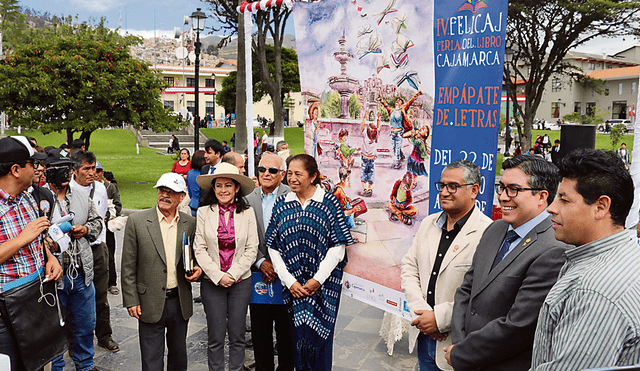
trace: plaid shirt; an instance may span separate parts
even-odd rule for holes
[[[16,197],[11,196],[0,188],[0,245],[11,239],[16,238],[29,222],[33,221],[39,217],[37,209],[34,207],[36,203],[32,196],[26,192],[23,192]],[[42,266],[44,261],[43,252],[42,238],[38,237],[34,241],[23,247],[7,260],[0,264],[0,292],[4,291],[4,285],[10,282],[30,274],[36,271],[38,267]]]

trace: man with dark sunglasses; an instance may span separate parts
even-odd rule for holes
[[[262,273],[264,282],[271,283],[277,278],[267,250],[265,246],[265,233],[268,226],[276,199],[290,192],[290,188],[282,183],[286,167],[283,160],[277,154],[267,154],[262,157],[258,167],[258,177],[260,186],[246,197],[247,203],[253,208],[258,226],[259,246],[257,260],[251,270]],[[251,303],[250,307],[253,345],[257,371],[274,370],[273,329],[275,322],[278,354],[278,371],[290,371],[294,370],[293,353],[293,348],[287,312],[285,305],[257,304]]]
[[[445,348],[445,357],[456,371],[473,370],[505,370],[524,371],[530,368],[534,334],[540,308],[547,294],[555,282],[564,260],[565,244],[556,240],[550,214],[545,210],[555,197],[559,182],[558,167],[537,156],[516,156],[503,162],[504,173],[496,188],[504,219],[493,222],[485,231],[479,243],[471,265],[455,295],[451,324],[453,345]]]

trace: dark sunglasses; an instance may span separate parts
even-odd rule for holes
[[[277,174],[280,170],[277,168],[273,167],[267,168],[263,166],[259,166],[258,168],[258,172],[261,173],[263,173],[268,170],[270,174],[274,174],[273,175]]]

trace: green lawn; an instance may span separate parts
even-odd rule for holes
[[[134,135],[130,130],[114,129],[97,131],[92,135],[90,150],[95,153],[105,170],[113,172],[117,180],[121,193],[121,198],[124,208],[138,209],[147,208],[155,205],[155,192],[153,186],[162,173],[170,171],[173,163],[177,158],[173,156],[160,155],[153,149],[145,147],[140,147],[140,154],[136,154],[136,144]],[[304,141],[303,128],[294,128],[285,128],[285,139],[288,143],[292,154],[304,153]],[[38,144],[44,147],[51,145],[57,147],[65,141],[64,133],[53,133],[44,135],[37,131],[23,131],[22,135],[33,136],[38,140]],[[228,141],[234,132],[235,128],[201,129],[207,137]],[[609,135],[601,134],[596,134],[596,148],[613,149],[610,142]],[[625,135],[621,141],[626,143],[630,153],[633,148],[633,135]],[[560,137],[560,131],[546,131],[549,135],[551,142]],[[496,173],[500,174],[503,155],[498,153],[497,160]],[[545,131],[533,131],[533,138],[539,133],[544,136]],[[7,131],[7,135],[16,135],[16,132]],[[260,134],[263,129],[256,129]]]
[[[304,153],[304,141],[303,128],[294,127],[284,128],[285,140],[289,144],[289,148],[292,155]],[[202,133],[209,138],[213,138],[218,140],[221,142],[224,140],[228,141],[231,146],[230,139],[235,131],[235,128],[213,128],[211,129],[201,129]],[[254,129],[254,132],[258,132],[261,136],[264,129]]]
[[[156,192],[152,189],[160,175],[171,170],[173,163],[176,159],[172,156],[158,155],[154,149],[140,146],[140,154],[136,154],[136,144],[135,137],[131,131],[119,129],[99,130],[92,134],[90,150],[94,152],[106,171],[113,172],[120,190],[122,203],[124,208],[141,209],[155,205],[155,198]],[[57,147],[65,141],[64,134],[54,133],[43,135],[38,131],[23,131],[23,135],[31,136],[37,139],[39,145],[43,147],[52,145]],[[16,132],[7,132],[8,135],[16,135]]]

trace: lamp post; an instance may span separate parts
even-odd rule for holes
[[[194,127],[194,152],[199,150],[199,128],[200,124],[199,109],[199,60],[201,44],[199,37],[200,31],[204,31],[204,26],[206,15],[201,10],[201,8],[197,8],[197,10],[191,14],[192,27],[196,32],[196,42],[194,43],[195,51],[195,104]]]
[[[511,78],[509,69],[509,65],[512,61],[513,57],[513,51],[507,48],[504,53],[504,57],[506,72],[507,81],[506,86],[506,98],[507,96],[506,105],[506,112],[505,135],[505,156],[509,157],[511,141],[511,136],[509,132],[509,125],[510,127],[509,118],[509,110],[510,92]]]

